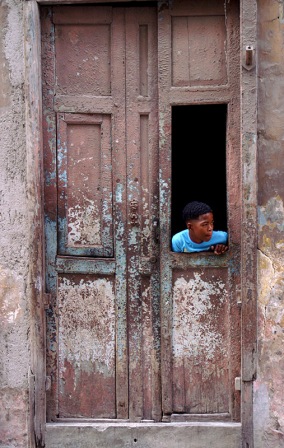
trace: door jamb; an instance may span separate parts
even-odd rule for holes
[[[241,50],[241,117],[241,140],[242,162],[242,215],[241,256],[242,306],[242,395],[241,399],[242,447],[253,448],[254,444],[253,429],[253,383],[256,378],[257,371],[256,367],[257,361],[257,181],[257,74],[257,69],[255,64],[248,70],[245,59],[247,46],[252,47],[256,52],[257,38],[257,1],[241,0],[240,4]]]
[[[29,205],[28,216],[30,233],[28,237],[30,241],[30,257],[27,295],[29,299],[28,305],[30,312],[29,328],[30,363],[28,376],[29,398],[28,435],[29,447],[45,447],[45,412],[46,408],[45,395],[46,374],[45,365],[45,323],[43,279],[44,275],[44,236],[42,188],[43,184],[42,141],[42,101],[41,80],[40,21],[38,4],[34,1],[26,1],[24,5],[23,13],[24,31],[25,83],[25,110],[27,166],[27,193]]]

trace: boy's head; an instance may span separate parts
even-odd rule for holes
[[[193,201],[186,205],[183,211],[183,218],[186,223],[189,233],[191,240],[197,243],[200,243],[204,241],[208,241],[211,239],[214,225],[213,212],[211,208],[207,204],[197,201]]]

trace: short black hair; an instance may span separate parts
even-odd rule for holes
[[[184,207],[182,214],[183,218],[183,220],[186,222],[191,219],[198,219],[199,216],[208,213],[212,212],[212,210],[210,206],[204,203],[196,201],[194,201],[189,203]]]

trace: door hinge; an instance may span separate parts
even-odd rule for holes
[[[236,377],[235,380],[235,390],[237,391],[241,391],[241,377]]]
[[[43,296],[44,302],[44,306],[45,310],[49,309],[51,302],[51,294],[49,293],[44,293]]]

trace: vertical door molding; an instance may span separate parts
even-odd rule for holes
[[[43,288],[43,217],[42,194],[42,109],[41,80],[40,22],[38,5],[36,1],[24,2],[25,74],[26,122],[27,180],[27,186],[29,226],[30,232],[28,236],[30,252],[29,273],[27,295],[29,302],[30,317],[29,321],[30,335],[29,343],[31,356],[30,360],[29,383],[30,408],[29,419],[29,447],[45,446],[45,328]]]
[[[256,52],[257,36],[257,1],[241,0],[241,65],[243,66],[241,74],[241,127],[242,171],[242,250],[242,447],[253,448],[253,382],[256,378],[256,367],[257,355],[256,351],[257,339],[257,212],[257,173],[256,168],[257,146],[257,75],[256,68],[245,67],[246,46],[254,47],[254,53]],[[254,64],[255,53],[252,58]]]
[[[171,357],[172,339],[171,328],[172,330],[172,306],[173,308],[171,281],[171,270],[168,260],[168,255],[170,228],[171,205],[169,200],[168,193],[171,188],[171,159],[169,150],[171,143],[171,111],[169,94],[171,81],[171,72],[169,66],[171,59],[171,48],[168,36],[172,35],[169,17],[169,4],[166,2],[159,3],[158,18],[158,86],[159,108],[159,150],[160,214],[160,254],[161,278],[160,282],[161,322],[161,389],[162,411],[162,421],[169,421],[172,410],[172,361]]]

